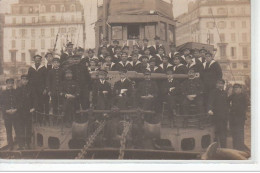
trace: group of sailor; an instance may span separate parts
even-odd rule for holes
[[[155,36],[155,46],[148,46],[149,40],[143,39],[143,46],[134,45],[131,55],[128,46],[121,47],[116,39],[113,42],[113,46],[110,46],[107,39],[103,39],[95,57],[95,51],[90,49],[86,51],[82,48],[74,49],[72,42],[67,44],[66,51],[62,53],[60,57],[55,57],[51,52],[45,55],[47,62],[46,66],[42,64],[42,58],[39,54],[34,56],[34,63],[29,69],[27,74],[21,76],[21,86],[14,90],[14,78],[6,79],[7,89],[1,92],[1,97],[0,102],[4,117],[8,143],[11,149],[13,145],[12,128],[13,126],[20,143],[20,147],[29,146],[31,138],[31,113],[38,112],[48,114],[51,110],[54,115],[64,114],[64,120],[69,125],[75,118],[76,110],[85,110],[91,107],[95,109],[106,110],[116,107],[124,110],[132,108],[140,108],[144,110],[154,110],[158,115],[162,110],[162,105],[167,103],[168,109],[173,119],[178,115],[187,115],[191,114],[190,107],[195,104],[197,108],[195,112],[200,117],[211,115],[215,118],[214,123],[216,127],[216,136],[220,143],[221,147],[226,147],[227,127],[228,120],[229,120],[233,138],[233,142],[234,148],[242,150],[244,146],[244,126],[247,106],[245,96],[242,92],[242,86],[238,84],[233,85],[233,92],[228,94],[224,89],[225,82],[222,78],[222,71],[220,66],[211,53],[204,49],[184,49],[181,53],[176,51],[176,45],[170,45],[170,52],[167,57],[164,47],[160,43],[160,38]],[[108,71],[119,71],[120,75],[120,80],[115,83],[113,88],[107,80]],[[144,74],[144,80],[136,79],[130,80],[127,75],[127,71],[134,71]],[[167,73],[167,79],[153,80],[150,73]],[[95,80],[91,79],[91,73],[98,70],[98,78]],[[175,78],[174,74],[188,74],[188,78]],[[151,121],[150,118],[145,121]]]

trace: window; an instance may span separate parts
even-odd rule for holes
[[[227,44],[220,43],[219,45],[220,55],[221,58],[225,58],[226,56],[226,48]]]
[[[64,33],[62,34],[66,33],[66,28],[62,28],[60,29],[61,33]]]
[[[16,51],[11,51],[11,61],[12,63],[16,62]]]
[[[51,28],[51,35],[52,37],[55,36],[55,29],[53,28]]]
[[[54,44],[55,40],[53,39],[51,39],[51,45],[50,43],[51,47],[54,47]]]
[[[24,50],[25,48],[25,40],[21,40],[21,49]]]
[[[243,47],[242,50],[242,54],[244,59],[247,59],[248,57],[248,47]]]
[[[21,53],[21,61],[24,62],[26,61],[26,57],[25,59],[26,55],[25,53]]]
[[[246,21],[242,21],[242,28],[246,28]]]
[[[73,14],[71,17],[71,21],[74,22],[75,20],[75,16]]]
[[[195,139],[193,138],[184,138],[183,140],[182,138],[181,145],[181,149],[185,151],[189,150],[193,150],[195,147]]]
[[[31,48],[34,49],[35,47],[35,40],[31,40]]]
[[[45,29],[41,29],[41,36],[44,37],[45,35]]]
[[[75,11],[75,5],[73,3],[70,7],[70,11]]]
[[[169,25],[168,32],[168,37],[170,42],[174,43],[175,42],[174,33],[174,26],[173,25]]]
[[[56,9],[55,5],[51,5],[51,12],[55,12],[56,10]]]
[[[45,5],[41,6],[41,12],[45,12],[46,11],[46,7],[44,6]]]
[[[62,13],[63,11],[64,13],[65,9],[64,5],[61,5],[60,10]]]
[[[166,27],[166,23],[162,22],[160,22],[160,36],[161,40],[167,40],[167,36]]]
[[[155,39],[154,38],[156,34],[156,28],[154,24],[149,24],[145,25],[145,29],[144,27],[145,33],[145,38],[149,40],[151,39]]]
[[[234,29],[235,27],[235,22],[233,21],[231,21],[231,28]]]
[[[243,63],[243,67],[246,68],[248,68],[248,63]]]
[[[55,16],[51,16],[51,22],[55,22],[56,21],[56,17]]]
[[[215,27],[215,23],[213,22],[207,22],[207,28],[212,29]]]
[[[221,30],[222,29],[226,28],[226,22],[222,21],[218,22],[218,26]]]
[[[245,7],[242,7],[241,10],[241,14],[245,15]]]
[[[61,22],[64,22],[64,16],[61,16]]]
[[[139,25],[138,25],[132,24],[134,25],[128,25],[127,28],[127,38],[130,39],[139,39],[140,33],[139,29]]]
[[[225,42],[225,35],[226,34],[222,33],[220,35],[220,42],[223,42],[221,43]]]
[[[243,42],[247,42],[247,34],[246,33],[242,33],[242,40]]]
[[[232,63],[232,68],[237,68],[237,63]]]
[[[16,18],[12,18],[12,23],[15,24],[16,24]]]
[[[21,29],[20,32],[20,34],[22,38],[26,37],[26,29]]]
[[[115,40],[122,40],[123,39],[123,35],[122,26],[112,26],[112,39]]]
[[[43,38],[41,41],[41,49],[45,49],[45,40]]]
[[[35,17],[32,17],[32,23],[35,23]]]
[[[31,36],[34,37],[35,37],[35,29],[31,29]]]
[[[208,8],[208,14],[212,14],[212,9],[210,8]]]
[[[236,57],[236,47],[231,47],[231,56],[234,60]]]
[[[22,20],[22,24],[25,24],[26,22],[26,20],[23,16]]]
[[[15,40],[12,40],[12,48],[15,48],[16,47],[16,43]]]
[[[14,29],[12,29],[12,37],[16,37],[16,30]]]
[[[234,42],[236,41],[236,34],[235,33],[231,33],[231,41]]]

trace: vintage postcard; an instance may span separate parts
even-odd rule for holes
[[[0,157],[3,162],[22,160],[69,160],[73,161],[92,160],[164,161],[183,160],[206,162],[210,160],[242,160],[248,163],[252,160],[251,121],[255,115],[251,114],[251,0],[246,0],[0,0],[0,108],[1,112],[0,127]]]

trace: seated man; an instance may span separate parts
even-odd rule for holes
[[[151,58],[149,62],[149,67],[146,68],[146,70],[150,71],[152,73],[161,73],[162,72],[160,68],[157,66],[156,65],[156,59],[155,58]]]
[[[166,72],[173,69],[173,65],[169,63],[169,57],[165,56],[162,56],[162,62],[159,66],[159,67],[163,73],[167,73]]]
[[[90,74],[91,73],[95,71],[98,71],[99,69],[97,66],[97,61],[95,60],[90,60],[90,63],[88,69]]]
[[[131,104],[131,99],[132,82],[128,79],[127,78],[127,71],[125,69],[121,69],[123,70],[119,71],[120,75],[120,80],[116,82],[113,89],[114,101],[114,105],[121,109],[127,109]]]
[[[123,69],[126,69],[127,71],[131,71],[133,67],[132,66],[131,62],[129,61],[128,60],[128,54],[124,52],[123,52],[121,57],[121,61],[116,65],[116,69],[119,71]]]
[[[140,57],[141,63],[141,69],[140,67],[141,71],[140,69],[139,73],[143,73],[148,70],[146,69],[149,68],[150,64],[149,66],[148,60],[149,60],[147,56],[144,55]]]
[[[182,104],[182,113],[185,115],[189,115],[190,113],[190,106],[193,102],[195,104],[197,109],[196,114],[202,114],[204,113],[203,102],[203,84],[200,79],[195,77],[195,73],[194,70],[191,69],[188,74],[188,79],[184,81],[181,85],[183,97]]]
[[[167,73],[168,80],[164,81],[161,88],[162,88],[162,92],[164,100],[168,103],[168,108],[169,106],[172,115],[175,116],[176,116],[177,107],[177,103],[180,102],[181,95],[180,84],[177,80],[175,80],[173,76],[173,72],[172,70],[168,70]]]
[[[132,61],[133,71],[135,71],[139,73],[141,72],[141,65],[142,65],[140,61],[138,59],[138,54],[134,54],[136,53],[132,54]]]
[[[111,107],[111,98],[112,94],[110,82],[109,84],[106,80],[108,72],[104,70],[99,70],[98,77],[98,79],[95,83],[94,81],[92,92],[93,90],[93,96],[92,101],[95,108],[98,109],[102,110],[106,109],[110,109]]]

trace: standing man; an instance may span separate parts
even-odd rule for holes
[[[170,47],[169,60],[170,63],[173,64],[174,58],[175,54],[176,55],[180,53],[178,52],[175,44],[171,44]]]
[[[72,42],[68,42],[66,46],[66,51],[61,55],[60,59],[61,67],[63,67],[64,63],[72,56],[74,55],[73,50],[73,43]]]
[[[113,46],[109,45],[108,39],[106,38],[104,38],[103,37],[102,42],[98,50],[98,57],[100,57],[102,47],[106,47],[108,52],[108,54],[113,55],[112,47]]]
[[[151,55],[153,55],[154,57],[154,55],[158,54],[158,51],[160,47],[164,47],[163,46],[160,42],[160,37],[159,36],[155,36],[154,41],[155,39],[155,45],[154,45],[150,47]]]
[[[239,84],[234,84],[233,89],[233,93],[229,98],[231,104],[230,111],[230,115],[229,120],[230,126],[233,142],[233,148],[241,151],[245,150],[244,137],[244,129],[246,117],[247,105],[247,100],[245,94],[242,93],[242,86]]]
[[[47,71],[50,71],[52,68],[52,66],[53,54],[49,52],[47,53],[46,53],[45,57],[47,61],[46,66]]]
[[[47,74],[47,70],[45,66],[41,64],[42,60],[42,58],[40,55],[36,55],[32,58],[34,59],[34,64],[29,68],[28,73],[28,84],[32,92],[33,101],[35,110],[42,112],[48,113],[46,109],[47,104],[49,104],[46,100],[45,98],[47,94],[46,85]]]
[[[228,97],[226,92],[224,89],[225,82],[223,79],[219,79],[216,83],[216,88],[211,91],[209,97],[207,104],[207,111],[209,115],[213,116],[213,121],[215,125],[215,127],[216,141],[219,142],[221,148],[226,148],[227,142],[227,123],[228,119],[229,107]]]
[[[28,76],[26,75],[22,75],[21,78],[21,87],[18,88],[17,91],[18,115],[20,119],[20,126],[19,130],[21,133],[22,146],[26,148],[26,149],[30,149],[31,147],[30,148],[32,133],[32,113],[35,109],[31,106],[33,105],[32,100],[32,93],[29,87],[28,82]]]
[[[14,79],[12,78],[10,78],[6,80],[6,90],[5,90],[1,93],[0,102],[1,107],[3,114],[4,122],[6,130],[7,139],[8,145],[9,150],[13,150],[13,145],[14,145],[12,133],[12,129],[14,128],[15,132],[19,145],[20,149],[22,147],[20,131],[19,128],[20,124],[20,120],[18,115],[17,114],[17,96],[16,92],[14,88]]]
[[[208,96],[211,91],[215,89],[217,81],[221,79],[222,79],[222,70],[218,62],[216,62],[213,58],[212,54],[210,53],[206,53],[206,60],[203,65],[204,66],[204,70],[203,75],[202,77],[205,89],[205,102],[207,102]]]
[[[100,110],[109,109],[111,108],[111,103],[112,93],[111,86],[106,80],[108,72],[104,70],[100,70],[98,74],[98,78],[99,78],[93,85],[93,99],[92,97],[93,104],[96,109],[102,109]]]
[[[119,72],[120,76],[120,80],[116,82],[113,89],[114,99],[114,105],[121,109],[128,109],[128,105],[129,107],[131,104],[131,102],[130,97],[131,99],[132,82],[128,79],[127,78],[127,70],[125,69],[121,69]]]
[[[148,46],[149,40],[145,38],[143,40],[143,45],[141,49],[141,54],[144,55],[144,52],[145,50],[150,48],[149,44]]]

